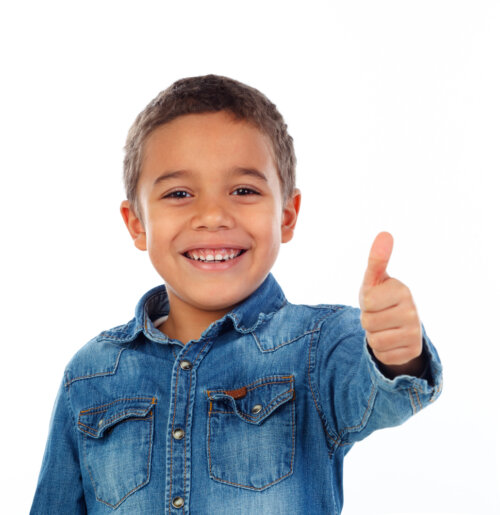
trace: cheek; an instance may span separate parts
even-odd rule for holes
[[[254,220],[253,231],[254,229],[254,234],[258,235],[259,242],[261,246],[261,250],[269,257],[276,257],[280,247],[281,239],[281,229],[280,220],[275,217],[271,218],[267,218],[260,220]]]
[[[175,229],[173,223],[165,223],[164,220],[160,222],[149,222],[146,227],[146,238],[148,251],[151,256],[160,255],[165,253],[165,248],[170,245],[170,244],[175,237]]]

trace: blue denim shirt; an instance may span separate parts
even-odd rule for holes
[[[424,378],[402,375],[390,381],[378,369],[368,349],[358,309],[342,305],[295,305],[288,302],[271,274],[249,298],[205,330],[199,339],[184,345],[163,335],[153,322],[169,313],[169,303],[164,285],[147,292],[137,305],[135,316],[129,323],[101,333],[77,352],[68,365],[54,407],[49,435],[31,514],[51,514],[269,514],[278,515],[340,513],[343,503],[342,482],[343,458],[355,443],[379,428],[398,425],[437,398],[442,388],[441,365],[436,351],[423,331],[428,368]]]

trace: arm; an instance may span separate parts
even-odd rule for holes
[[[335,445],[348,445],[363,438],[376,429],[398,425],[436,398],[441,392],[441,366],[437,353],[428,339],[422,326],[409,289],[401,282],[388,276],[386,269],[392,251],[393,241],[389,233],[380,233],[373,244],[360,293],[361,310],[347,309],[335,320],[325,321],[316,350],[318,354],[315,369],[312,374],[316,381],[318,402],[326,430]]]
[[[52,513],[85,514],[86,509],[80,470],[79,456],[73,416],[69,406],[68,393],[63,381],[58,392],[51,418],[49,434],[36,490],[30,514],[35,515]]]
[[[366,340],[365,333],[360,322],[360,310],[346,307],[335,316],[329,317],[322,325],[320,333],[311,350],[310,371],[313,394],[333,451],[340,447],[348,446],[363,439],[376,430],[399,425],[431,403],[440,395],[442,387],[442,367],[437,353],[422,325],[424,359],[428,361],[427,371],[421,378],[405,374],[389,378],[382,370]]]

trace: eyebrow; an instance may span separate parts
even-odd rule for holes
[[[237,167],[231,170],[230,174],[236,176],[250,176],[265,182],[268,182],[266,175],[262,172],[254,168]],[[162,182],[172,179],[183,177],[192,173],[187,170],[177,170],[175,171],[168,171],[156,178],[153,184],[153,187]]]
[[[250,176],[261,180],[265,182],[268,182],[266,175],[262,172],[256,169],[252,168],[237,167],[232,170],[231,174],[233,175],[237,175]]]
[[[156,178],[153,184],[153,187],[160,183],[161,182],[171,179],[182,177],[189,174],[189,172],[185,170],[179,170],[175,171],[171,171],[163,173],[163,174]]]

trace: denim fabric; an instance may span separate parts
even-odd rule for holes
[[[102,333],[77,352],[68,365],[54,407],[46,449],[31,514],[167,514],[339,514],[343,505],[342,482],[343,459],[354,443],[380,428],[398,425],[436,399],[442,390],[441,365],[436,351],[423,330],[428,369],[425,377],[400,376],[390,380],[380,372],[367,347],[358,309],[342,305],[295,305],[288,303],[271,274],[257,291],[232,311],[206,329],[200,338],[184,345],[167,337],[154,326],[154,321],[168,314],[169,304],[164,285],[150,290],[139,302],[131,322]]]

